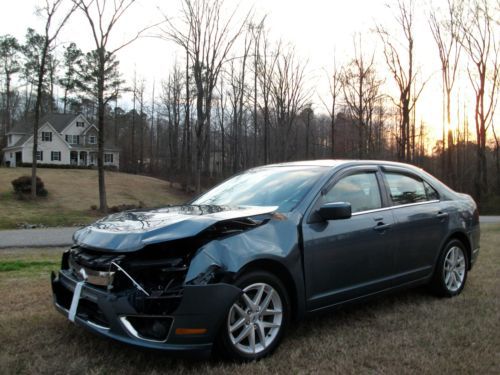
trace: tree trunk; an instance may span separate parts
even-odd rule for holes
[[[11,99],[10,84],[11,80],[10,73],[6,72],[6,100],[5,129],[5,134],[10,131],[11,127]]]
[[[136,165],[135,148],[135,131],[136,123],[135,125],[136,115],[136,78],[134,74],[134,79],[133,100],[133,106],[132,119],[131,140],[131,155],[132,169],[133,173],[137,173]]]
[[[105,185],[104,156],[104,113],[105,109],[104,96],[105,64],[105,52],[102,48],[98,50],[99,56],[99,65],[98,88],[98,131],[99,129],[98,138],[98,173],[99,195],[99,206],[101,212],[106,213],[107,211],[107,201]]]
[[[189,68],[189,55],[186,49],[186,60],[185,73],[186,77],[185,88],[186,93],[185,104],[185,120],[186,142],[186,171],[185,169],[186,177],[186,185],[188,188],[191,183],[192,161],[191,156],[192,158],[191,152],[192,148],[191,145],[192,141],[191,132],[191,121],[190,123],[191,115],[190,101],[191,97],[189,83],[190,83]]]
[[[37,95],[35,105],[35,115],[33,133],[33,141],[32,160],[31,183],[31,198],[36,199],[37,161],[38,141],[38,137],[40,114],[42,96],[42,92],[45,70],[46,60],[48,49],[48,43],[47,39],[46,40],[42,52],[40,65],[38,77],[37,90]]]

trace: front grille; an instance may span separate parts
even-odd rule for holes
[[[109,254],[105,254],[87,249],[79,247],[71,249],[70,259],[81,266],[88,268],[88,269],[105,271],[109,270],[110,266],[112,262],[118,262],[125,257],[123,255]]]
[[[110,293],[127,293],[129,301],[138,313],[145,314],[164,315],[172,312],[178,307],[183,294],[185,277],[188,269],[185,259],[177,257],[165,258],[161,251],[147,252],[142,251],[128,254],[104,253],[79,247],[71,248],[68,258],[69,270],[76,279],[83,280],[97,289],[105,290]]]
[[[71,250],[68,261],[69,267],[74,276],[80,280],[85,279],[90,284],[100,287],[106,287],[112,284],[116,270],[112,266],[112,262],[119,262],[123,257],[123,255],[105,254],[77,247]]]
[[[75,261],[71,256],[69,260],[69,265],[74,275],[80,279],[84,279],[90,284],[104,287],[112,283],[115,272],[108,269],[108,271],[101,271],[92,269],[81,265],[75,262]]]

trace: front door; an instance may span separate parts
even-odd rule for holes
[[[22,163],[22,153],[23,152],[19,151],[15,153],[15,165],[16,167],[20,167]]]
[[[83,151],[80,151],[80,165],[82,166],[86,166],[87,164],[87,152]]]
[[[352,218],[332,221],[304,220],[303,229],[305,274],[308,304],[308,310],[315,310],[364,295],[391,286],[390,279],[394,272],[394,257],[398,243],[392,227],[394,223],[392,210],[386,208],[381,192],[381,177],[376,168],[361,170],[357,168],[352,171],[348,171],[336,180],[331,188],[327,187],[315,205],[315,210],[324,203],[335,202],[350,202],[353,211]]]
[[[71,151],[70,154],[70,164],[73,165],[77,165],[78,163],[78,152],[76,151]]]

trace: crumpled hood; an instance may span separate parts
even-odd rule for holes
[[[218,222],[237,219],[248,218],[254,216],[268,214],[276,211],[278,207],[242,207],[232,208],[221,206],[172,206],[159,209],[127,211],[110,215],[90,225],[75,232],[73,239],[76,245],[105,250],[121,252],[136,251],[148,245],[158,243],[196,236],[199,233]]]

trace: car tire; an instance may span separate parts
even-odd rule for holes
[[[245,362],[258,360],[272,353],[279,344],[285,332],[290,320],[290,302],[288,294],[281,280],[271,273],[263,271],[252,271],[241,276],[236,280],[235,285],[242,289],[243,293],[236,299],[229,309],[221,326],[216,346],[217,353],[227,359]]]
[[[468,259],[465,247],[461,241],[453,239],[445,245],[439,257],[433,277],[430,284],[431,290],[437,295],[443,297],[453,297],[461,293],[466,283],[468,270]]]

